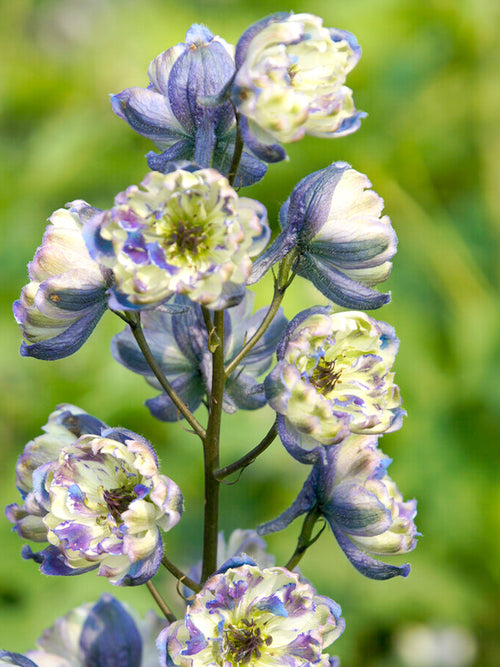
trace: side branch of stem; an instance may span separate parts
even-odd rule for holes
[[[246,468],[249,465],[272,444],[277,435],[277,423],[275,421],[260,443],[241,458],[229,465],[214,471],[214,477],[220,481],[238,470]]]
[[[308,548],[317,540],[324,529],[324,526],[315,537],[311,539],[312,532],[315,524],[321,515],[317,507],[315,507],[309,511],[304,520],[300,535],[298,539],[297,546],[292,556],[286,564],[285,567],[291,571],[300,561]]]
[[[150,348],[144,335],[140,320],[140,316],[135,317],[131,316],[124,317],[120,315],[127,323],[146,361],[163,389],[183,416],[199,437],[203,439],[206,434],[205,430],[192,413],[173,388],[163,373]]]
[[[185,585],[194,592],[196,593],[201,590],[202,586],[190,578],[186,575],[169,560],[166,555],[163,555],[162,560],[162,564],[180,583]]]
[[[164,615],[170,623],[177,621],[176,617],[165,602],[158,591],[154,584],[150,580],[146,582],[146,585],[153,598]]]

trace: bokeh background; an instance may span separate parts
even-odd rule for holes
[[[70,358],[50,363],[19,357],[20,334],[11,314],[11,304],[27,281],[26,264],[41,241],[47,217],[66,202],[80,198],[107,209],[116,193],[141,180],[147,169],[143,155],[153,147],[112,114],[107,95],[134,85],[147,85],[146,66],[160,52],[182,40],[189,24],[200,21],[233,43],[248,25],[272,11],[293,9],[322,15],[325,24],[353,31],[363,48],[363,58],[348,78],[357,106],[370,114],[356,135],[332,141],[308,139],[289,147],[290,161],[270,167],[267,179],[247,192],[265,203],[274,225],[279,207],[299,179],[335,160],[345,160],[368,175],[384,199],[400,242],[390,283],[393,301],[375,315],[394,324],[402,343],[396,369],[408,416],[401,431],[383,438],[382,447],[394,460],[390,471],[406,498],[418,497],[420,545],[408,559],[414,567],[408,580],[367,581],[351,567],[328,532],[302,559],[302,571],[321,591],[341,603],[348,627],[334,647],[344,667],[494,667],[500,663],[498,636],[500,497],[498,483],[500,391],[499,235],[500,227],[500,101],[499,4],[494,0],[404,0],[296,1],[290,6],[267,0],[3,0],[0,4],[1,61],[0,66],[0,254],[1,455],[0,486],[1,505],[16,501],[14,464],[25,443],[38,434],[50,413],[59,402],[73,402],[112,425],[121,425],[142,433],[158,446],[165,472],[179,483],[187,499],[184,520],[166,539],[171,558],[186,568],[197,560],[200,546],[201,459],[199,443],[179,426],[154,422],[142,402],[154,393],[143,381],[112,362],[108,341],[122,327],[119,320],[107,314],[83,349]],[[95,599],[111,585],[94,575],[54,580],[42,576],[33,562],[20,561],[21,543],[6,520],[0,521],[0,647],[25,651],[54,619],[78,604]],[[276,515],[293,500],[308,472],[275,444],[235,485],[223,488],[222,523],[227,536],[235,527],[251,527]],[[266,409],[224,420],[224,462],[254,446],[273,418]],[[317,293],[299,278],[284,301],[288,317],[317,300]],[[293,550],[300,526],[294,524],[287,532],[268,539],[279,563],[285,562]],[[112,589],[118,597],[143,610],[153,605],[145,589]],[[259,306],[267,303],[269,283],[256,294]],[[166,576],[158,581],[180,610]]]

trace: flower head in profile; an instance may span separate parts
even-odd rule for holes
[[[225,177],[213,169],[201,169],[186,166],[166,173],[150,172],[139,187],[131,186],[116,197],[114,208],[95,215],[87,224],[84,233],[89,250],[95,259],[110,269],[116,282],[109,305],[119,310],[157,307],[175,294],[185,294],[192,300],[213,309],[221,309],[235,304],[243,297],[245,285],[252,266],[251,257],[259,253],[266,245],[270,234],[264,206],[255,200],[238,196]]]
[[[157,310],[143,312],[141,319],[145,336],[155,358],[174,389],[193,413],[209,396],[212,379],[212,356],[209,351],[209,338],[200,305],[189,303],[188,297],[176,297],[171,304],[184,308],[184,312],[173,315]],[[278,343],[286,327],[287,321],[280,310],[260,340],[247,355],[243,364],[228,377],[223,398],[223,409],[230,414],[239,409],[252,410],[260,408],[266,403],[264,392],[257,378],[269,368]],[[260,324],[265,314],[263,308],[252,315],[253,294],[247,290],[245,297],[238,305],[224,311],[224,343],[225,359],[228,364],[240,350],[246,340],[250,339]],[[126,329],[114,337],[112,345],[113,355],[117,361],[136,373],[141,373],[154,388],[160,389],[158,382],[147,365],[130,331]],[[166,393],[149,400],[145,403],[155,417],[164,421],[175,421],[180,418],[178,410]]]
[[[318,595],[312,586],[284,568],[277,567],[262,569],[253,564],[243,564],[237,567],[224,568],[209,579],[188,608],[184,619],[174,623],[161,633],[158,641],[164,665],[180,665],[184,667],[202,667],[247,664],[280,665],[291,667],[318,665],[329,665],[329,657],[324,651],[343,632],[344,624],[339,606],[328,598]]]
[[[391,370],[399,344],[392,327],[361,312],[349,311],[330,314],[326,308],[317,307],[302,312],[292,320],[277,350],[278,363],[264,381],[266,396],[270,405],[278,414],[278,431],[283,442],[294,441],[297,458],[308,459],[308,452],[319,444],[328,445],[339,443],[348,433],[377,434],[392,431],[400,428],[403,414],[399,389],[394,383],[394,374]]]
[[[65,616],[56,620],[53,626],[46,630],[38,641],[36,649],[27,651],[24,655],[0,650],[0,665],[17,665],[21,667],[87,667],[92,664],[101,667],[112,667],[118,664],[122,667],[158,667],[159,658],[155,643],[157,635],[166,624],[151,611],[143,620],[131,609],[108,594],[103,594],[97,604],[84,604],[72,610]]]
[[[279,517],[259,527],[258,532],[263,535],[283,529],[300,515],[315,510],[327,520],[340,546],[350,561],[359,572],[372,579],[385,580],[399,575],[406,577],[411,569],[409,565],[398,566],[382,562],[370,556],[392,556],[408,553],[415,548],[417,531],[413,520],[416,514],[416,500],[404,501],[399,489],[386,472],[392,460],[377,449],[377,436],[350,435],[337,447],[323,447],[319,444],[314,453],[314,463],[312,471],[294,503]]]
[[[41,245],[36,252],[34,259],[28,266],[30,283],[22,289],[20,299],[14,303],[14,314],[26,340],[21,345],[21,355],[49,360],[58,359],[70,355],[82,346],[107,308],[107,291],[112,281],[111,274],[90,257],[82,236],[82,225],[99,210],[90,206],[85,202],[79,200],[68,204],[69,210],[59,209],[52,214]]]
[[[371,183],[365,175],[353,169],[346,162],[336,162],[328,167],[307,176],[299,182],[280,211],[280,223],[283,231],[269,248],[255,262],[249,283],[254,283],[276,262],[290,252],[295,253],[295,272],[308,280],[327,298],[342,307],[366,310],[380,307],[390,300],[390,295],[377,292],[371,287],[384,281],[389,277],[392,266],[391,260],[396,252],[397,239],[388,217],[381,215],[384,204],[383,199],[370,189]]]
[[[297,141],[306,134],[326,138],[346,135],[357,130],[364,113],[356,111],[352,98],[352,91],[344,85],[347,75],[360,59],[361,51],[354,36],[346,31],[324,27],[320,18],[311,14],[278,13],[264,18],[247,29],[238,42],[235,55],[236,73],[231,89],[231,96],[236,107],[242,115],[242,131],[246,144],[260,159],[270,162],[282,160],[287,155],[280,144]]]
[[[194,24],[187,31],[185,41],[164,51],[150,63],[148,72],[150,83],[147,88],[134,87],[126,89],[111,98],[112,107],[115,113],[129,124],[135,131],[151,140],[163,151],[159,155],[152,151],[147,156],[150,169],[163,172],[170,161],[188,160],[204,167],[213,167],[223,174],[228,175],[235,147],[236,123],[233,108],[229,100],[216,101],[234,74],[234,47],[218,36],[214,36],[205,26]],[[266,172],[266,165],[244,150],[235,180],[235,186],[247,186],[260,180]]]
[[[27,545],[23,550],[23,557],[32,559],[41,564],[42,573],[52,575],[73,575],[99,568],[98,573],[117,585],[139,585],[150,579],[158,569],[162,554],[162,541],[160,530],[168,531],[179,521],[182,511],[182,497],[178,486],[167,477],[159,473],[157,457],[152,447],[144,438],[128,430],[106,428],[98,420],[63,410],[52,418],[53,428],[47,429],[47,443],[39,442],[41,453],[33,443],[28,444],[24,462],[31,471],[33,491],[26,494],[24,507],[8,506],[7,514],[23,537],[40,541],[46,540],[51,544],[39,553],[33,553]],[[46,529],[44,536],[39,519],[33,527],[28,522],[32,515],[41,519]],[[83,422],[84,432],[72,442],[68,430],[76,436]],[[37,456],[42,463],[35,468]],[[85,431],[89,423],[91,432]],[[55,425],[63,426],[57,431]]]

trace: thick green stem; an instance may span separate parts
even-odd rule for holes
[[[161,561],[164,566],[180,583],[185,585],[189,588],[196,593],[200,591],[202,587],[186,575],[178,568],[164,555],[163,556]]]
[[[163,389],[170,398],[181,414],[182,414],[198,436],[203,439],[206,434],[205,429],[197,420],[186,405],[171,386],[153,355],[144,335],[140,320],[140,316],[135,314],[125,314],[116,313],[127,322],[136,341],[146,361]]]
[[[212,372],[212,383],[209,404],[209,416],[204,444],[204,468],[205,490],[203,549],[203,556],[201,584],[216,571],[217,567],[218,520],[219,508],[219,482],[214,476],[214,472],[219,466],[219,450],[223,397],[225,381],[224,372],[224,311],[216,311],[214,315],[214,330],[219,342],[212,354],[213,363]]]
[[[321,515],[318,508],[315,507],[309,511],[304,520],[301,532],[298,539],[297,546],[292,556],[285,566],[287,569],[292,570],[300,561],[307,549],[317,540],[324,529],[324,526],[315,537],[311,539],[312,532],[315,524]]]
[[[257,343],[264,334],[270,324],[275,316],[283,299],[286,290],[290,284],[294,276],[288,277],[296,255],[292,252],[284,258],[279,267],[278,277],[275,281],[273,298],[268,310],[260,325],[254,334],[245,344],[239,352],[226,367],[225,372],[226,379],[232,374],[242,360]]]
[[[163,599],[154,585],[151,580],[146,582],[146,586],[160,609],[169,622],[172,623],[176,621],[176,617],[169,608]]]
[[[277,424],[276,420],[260,443],[245,455],[236,461],[226,467],[220,468],[214,472],[214,477],[220,481],[231,474],[250,465],[254,460],[272,444],[277,435]]]

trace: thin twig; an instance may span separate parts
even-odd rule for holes
[[[326,524],[321,528],[317,535],[311,539],[312,532],[315,524],[320,517],[320,513],[319,508],[315,507],[310,510],[306,516],[298,539],[297,546],[292,556],[285,566],[288,570],[292,570],[298,564],[308,548],[319,538],[326,526]]]
[[[152,582],[151,580],[146,582],[146,586],[160,609],[169,622],[172,623],[176,621],[176,617],[167,605]]]
[[[201,590],[202,586],[194,581],[185,574],[178,568],[168,559],[164,554],[161,561],[164,566],[172,575],[178,579],[179,583],[186,585],[189,588],[196,593]]]
[[[250,465],[255,459],[271,445],[277,435],[277,423],[275,421],[260,443],[245,455],[236,461],[229,465],[214,471],[214,477],[220,481],[231,474]]]

